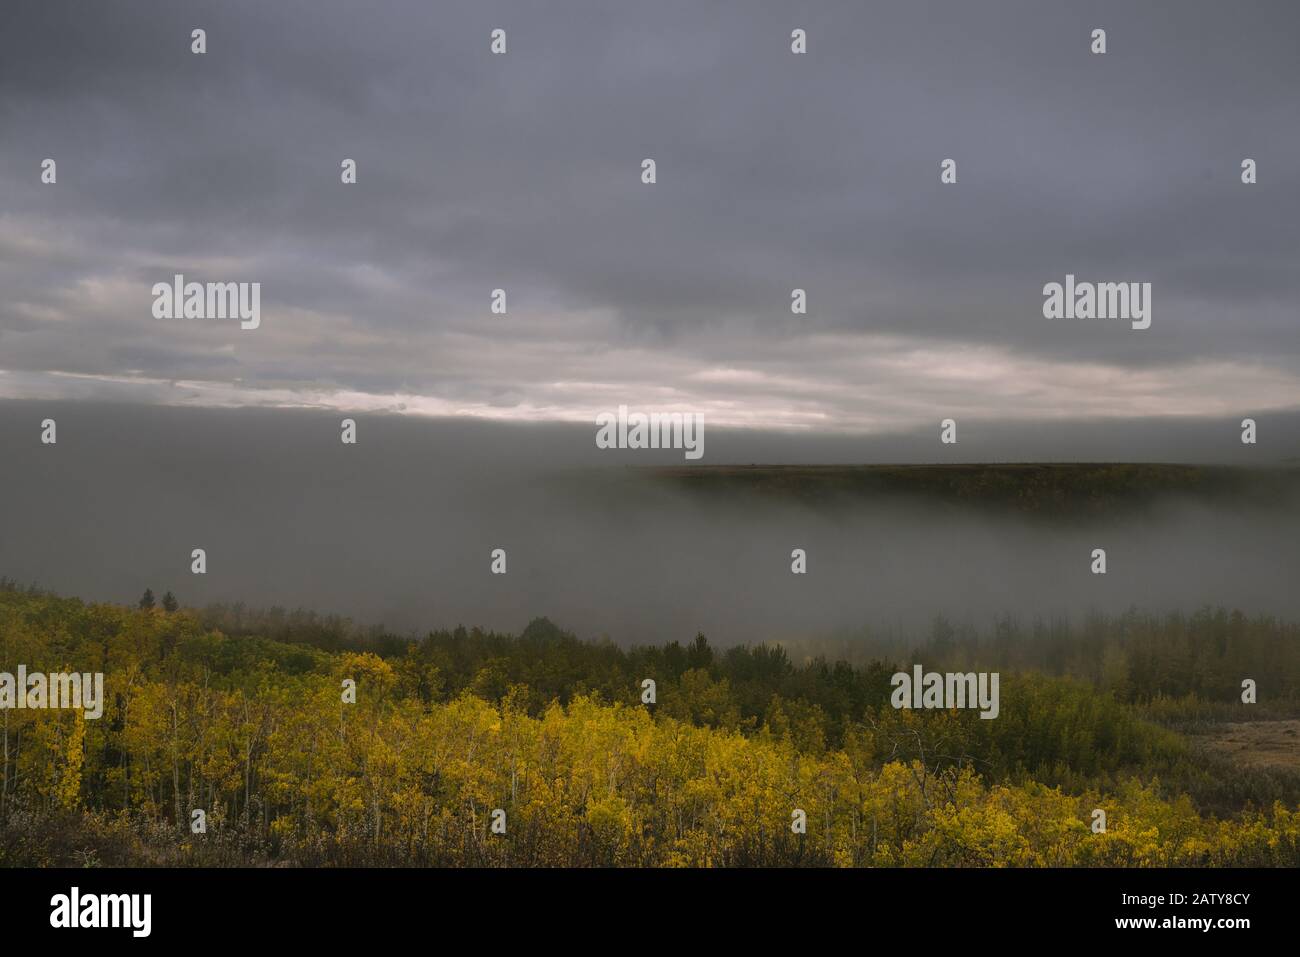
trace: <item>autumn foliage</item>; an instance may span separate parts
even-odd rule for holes
[[[983,722],[967,714],[898,712],[866,702],[834,717],[818,702],[771,692],[755,713],[753,686],[699,659],[708,646],[688,646],[678,674],[662,667],[659,703],[644,707],[636,681],[611,694],[602,683],[622,681],[617,667],[541,700],[532,688],[510,680],[508,662],[479,666],[460,689],[454,660],[415,645],[396,655],[222,635],[192,613],[93,605],[10,588],[0,592],[0,665],[104,672],[107,703],[97,722],[70,711],[4,711],[4,777],[0,800],[0,864],[214,864],[261,863],[454,866],[1143,866],[1300,864],[1300,809],[1293,801],[1251,802],[1219,817],[1167,784],[1190,760],[1183,738],[1083,682],[1025,674],[1003,687],[1004,718]],[[852,668],[868,700],[886,669]],[[206,831],[191,832],[193,810],[205,811]],[[343,680],[356,681],[356,703],[343,701]],[[1107,813],[1103,834],[1090,827],[1096,808]],[[795,809],[806,814],[806,833],[791,830]],[[491,815],[504,810],[505,833],[492,832]],[[571,649],[555,639],[555,668]],[[651,660],[631,655],[634,670]]]

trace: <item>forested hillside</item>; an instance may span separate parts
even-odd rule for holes
[[[0,670],[104,672],[106,704],[98,721],[77,710],[3,710],[3,785],[0,789],[0,865],[38,864],[785,865],[1300,865],[1300,777],[1283,767],[1249,767],[1201,748],[1190,731],[1219,721],[1294,716],[1300,708],[1300,628],[1219,610],[1155,619],[1139,615],[1022,627],[1007,621],[986,634],[940,622],[913,646],[849,664],[768,645],[714,650],[705,638],[630,649],[579,640],[541,618],[516,637],[459,629],[412,639],[309,614],[216,607],[198,611],[88,604],[6,584],[0,591]],[[994,721],[973,712],[893,710],[889,675],[916,662],[935,668],[1000,670],[1002,711]],[[1260,704],[1241,704],[1240,681],[1258,680]],[[656,704],[642,703],[644,680],[655,681]],[[1091,828],[1098,808],[1106,813],[1105,832]],[[791,830],[797,811],[806,815],[806,833]]]

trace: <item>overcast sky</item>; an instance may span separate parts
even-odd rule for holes
[[[998,421],[1262,416],[1300,407],[1296,292],[1300,291],[1300,7],[1292,2],[944,3],[900,2],[428,2],[72,2],[5,0],[0,46],[0,398],[110,398],[163,403],[303,405],[524,419],[585,419],[618,405],[702,412],[712,424],[866,433],[933,426],[946,415]],[[151,286],[177,273],[193,280],[261,282],[262,326],[153,319]],[[1151,282],[1153,325],[1043,319],[1042,286],[1069,273],[1082,280]],[[790,289],[808,289],[809,315],[790,315]],[[507,289],[509,315],[489,314],[490,290]],[[808,30],[808,54],[790,53],[790,30]],[[342,159],[358,161],[358,184],[340,184]],[[1259,183],[1240,183],[1242,158],[1257,160]],[[489,32],[507,30],[508,53],[490,54]],[[939,163],[957,160],[958,184],[940,184]],[[1107,29],[1107,54],[1089,53],[1093,28]],[[58,184],[41,184],[40,162],[57,159]],[[207,30],[208,53],[190,53],[192,28]],[[644,157],[657,160],[658,183],[639,182]]]

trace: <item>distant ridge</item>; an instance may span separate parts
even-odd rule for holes
[[[654,467],[635,471],[697,495],[736,496],[814,504],[842,504],[847,500],[893,499],[905,495],[960,506],[999,509],[1056,517],[1092,515],[1148,507],[1163,499],[1195,500],[1218,505],[1275,506],[1293,500],[1300,504],[1300,468],[1252,468],[1152,463],[1029,463],[856,465],[735,465]]]

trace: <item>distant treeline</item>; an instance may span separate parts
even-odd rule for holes
[[[242,605],[211,605],[196,613],[202,626],[232,636],[254,636],[329,650],[369,651],[386,658],[412,658],[414,667],[435,667],[442,693],[453,695],[468,690],[498,699],[510,685],[527,684],[537,706],[594,691],[616,701],[645,676],[664,676],[675,683],[690,670],[704,670],[713,681],[728,680],[742,718],[762,722],[765,700],[773,694],[818,704],[832,721],[831,740],[836,742],[841,724],[880,700],[897,665],[919,663],[935,670],[1033,672],[1076,679],[1125,703],[1144,706],[1160,702],[1164,714],[1171,714],[1169,700],[1186,701],[1189,715],[1217,709],[1227,716],[1239,710],[1243,679],[1252,678],[1260,691],[1254,716],[1300,715],[1300,624],[1218,608],[1159,616],[1133,610],[1121,615],[1090,614],[1079,621],[1002,618],[985,630],[935,617],[929,632],[914,639],[875,638],[865,633],[851,640],[805,640],[714,649],[702,634],[685,643],[675,640],[660,646],[622,648],[610,641],[586,642],[543,618],[535,619],[518,636],[462,627],[431,632],[422,638],[389,634],[381,627],[357,627],[349,619],[301,610],[251,610]]]
[[[809,466],[682,466],[644,470],[664,483],[719,502],[734,502],[737,497],[756,497],[778,502],[796,502],[813,506],[910,498],[941,505],[1011,511],[1054,519],[1084,518],[1141,511],[1160,501],[1191,500],[1220,505],[1271,507],[1294,505],[1300,498],[1300,469],[1292,467],[1254,468],[1148,463],[1009,463],[1001,464]]]

